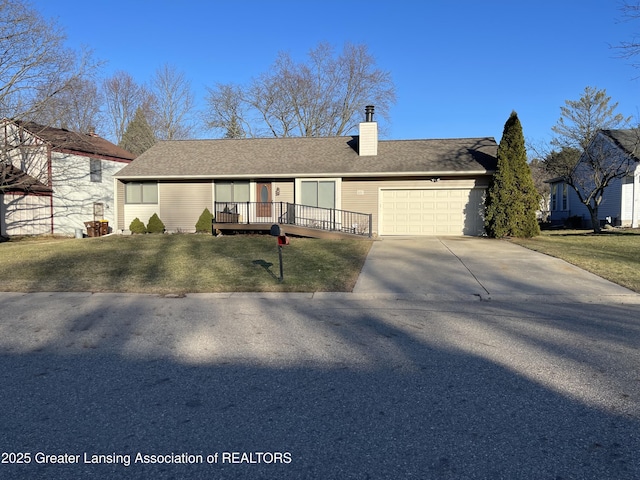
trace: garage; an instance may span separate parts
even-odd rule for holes
[[[427,235],[482,235],[484,231],[483,211],[485,190],[481,188],[455,188],[445,189],[433,188],[429,189],[380,189],[380,221],[379,229],[380,235],[396,235],[400,236]]]

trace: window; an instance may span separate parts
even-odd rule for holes
[[[102,167],[100,159],[90,159],[90,182],[102,182]]]
[[[557,184],[553,184],[551,187],[551,211],[553,211],[557,210]]]
[[[562,194],[562,210],[568,210],[568,186],[565,182],[563,185]]]
[[[125,184],[125,203],[130,204],[158,204],[158,189],[157,182],[130,182]]]
[[[249,182],[216,182],[215,189],[215,198],[216,202],[232,202],[236,203],[243,202],[247,202],[250,200],[249,187]]]
[[[104,217],[104,204],[102,203],[94,203],[93,206],[93,218],[96,219],[103,219]]]
[[[301,181],[301,201],[302,205],[333,209],[335,206],[335,181]]]

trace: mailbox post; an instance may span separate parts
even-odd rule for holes
[[[277,237],[277,241],[279,258],[279,269],[280,273],[279,282],[283,281],[283,272],[282,249],[283,245],[289,245],[289,239],[283,231],[279,225],[275,224],[271,226],[270,234]]]

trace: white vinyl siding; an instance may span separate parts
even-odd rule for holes
[[[115,224],[114,186],[113,177],[126,163],[99,159],[93,159],[100,163],[100,182],[91,181],[91,158],[80,155],[75,155],[64,153],[52,152],[52,160],[53,209],[54,215],[53,226],[55,234],[75,235],[77,229],[85,230],[85,222],[94,220],[93,204],[102,203],[104,207],[104,214],[103,219],[108,221],[111,229]]]
[[[30,235],[51,234],[51,219],[50,196],[42,196],[18,194],[8,194],[0,194],[0,208],[2,235]]]

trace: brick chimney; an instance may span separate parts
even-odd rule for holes
[[[373,122],[374,106],[372,105],[365,106],[365,122],[361,122],[359,125],[359,129],[358,152],[360,156],[377,156],[378,138],[378,133],[377,122]]]

